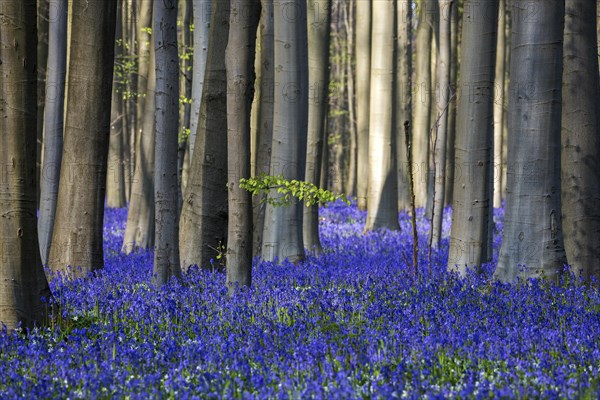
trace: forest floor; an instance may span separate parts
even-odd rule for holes
[[[418,215],[420,266],[419,277],[412,276],[404,260],[411,260],[412,238],[409,215],[399,214],[400,232],[379,231],[362,234],[366,215],[354,206],[336,203],[321,210],[321,237],[326,253],[319,257],[309,256],[302,264],[254,262],[253,287],[228,298],[223,274],[194,269],[185,276],[185,284],[174,281],[157,290],[150,286],[153,254],[144,250],[127,256],[120,252],[127,210],[107,209],[105,221],[105,271],[95,278],[68,282],[52,281],[52,288],[61,311],[48,326],[28,334],[0,332],[0,398],[299,398],[507,398],[597,398],[600,394],[600,291],[584,287],[571,278],[556,286],[534,280],[510,285],[490,281],[495,263],[486,266],[484,274],[461,278],[446,272],[450,215],[445,213],[442,246],[433,252],[431,269],[427,264],[427,234],[429,226],[421,211]],[[503,210],[495,210],[495,257],[501,238]]]

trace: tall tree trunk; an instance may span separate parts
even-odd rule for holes
[[[193,39],[193,67],[192,88],[191,95],[192,101],[190,115],[190,133],[189,142],[190,162],[193,162],[193,154],[195,147],[200,113],[201,99],[203,95],[203,90],[207,60],[209,43],[209,27],[213,10],[212,11],[211,0],[193,0],[193,20],[194,24]]]
[[[433,29],[433,0],[420,0],[418,4],[418,23],[416,35],[415,79],[416,91],[413,101],[413,110],[414,114],[412,128],[412,159],[414,164],[413,171],[415,186],[415,200],[417,207],[425,207],[427,202],[427,190],[429,171],[429,143],[430,121],[431,87],[431,53]]]
[[[493,105],[494,71],[496,40],[496,24],[490,24],[490,18],[495,18],[498,8],[498,0],[489,0],[489,7],[479,7],[476,0],[468,0],[464,3],[461,63],[461,74],[460,95],[458,99],[456,141],[456,171],[453,194],[453,209],[448,268],[465,275],[467,268],[480,267],[482,263],[489,261],[488,256],[489,214],[491,210],[492,189],[489,178],[491,165],[493,133]]]
[[[405,134],[404,121],[411,121],[412,103],[412,46],[411,42],[412,34],[412,1],[400,0],[396,0],[396,30],[398,38],[396,52],[396,57],[395,66],[397,75],[394,96],[394,107],[395,111],[394,120],[394,131],[396,148],[398,183],[398,208],[404,210],[410,208],[410,184],[408,172],[408,158],[405,140]]]
[[[68,0],[50,0],[50,6],[53,10],[53,16],[49,24],[49,53],[47,67],[47,95],[49,99],[44,110],[44,161],[42,171],[40,175],[40,201],[38,225],[39,244],[42,263],[47,264],[54,223],[59,186],[60,166],[62,157],[64,118],[64,103],[66,64],[67,36],[67,20]]]
[[[538,0],[534,1],[515,1],[512,10],[518,14],[514,15],[511,43],[512,58],[510,66],[509,139],[508,150],[507,195],[502,244],[495,277],[502,281],[513,281],[518,277],[544,277],[555,283],[566,261],[561,220],[561,178],[560,153],[562,51],[564,13],[564,0]],[[532,6],[536,11],[536,24],[524,17]],[[528,269],[521,269],[518,265],[526,265]]]
[[[379,1],[373,9],[371,68],[371,83],[369,127],[369,184],[367,200],[367,218],[365,230],[370,230],[380,228],[387,228],[393,230],[399,229],[398,220],[398,205],[397,178],[394,136],[392,130],[393,106],[394,64],[394,0]]]
[[[155,55],[154,44],[149,48],[149,68],[147,77],[145,108],[141,125],[140,137],[137,142],[136,159],[136,169],[133,177],[131,199],[130,201],[122,251],[128,254],[137,248],[148,249],[154,247],[155,219],[154,189],[155,133],[155,114],[156,110],[155,93],[156,78],[155,65]]]
[[[258,100],[258,109],[256,110],[258,122],[258,129],[256,142],[253,150],[255,154],[255,176],[269,173],[273,130],[274,82],[274,21],[273,0],[261,0],[260,45],[260,96]],[[253,219],[254,223],[253,236],[253,256],[261,253],[266,205],[265,201],[266,195],[262,193],[253,197]]]
[[[320,184],[323,144],[325,133],[325,122],[327,107],[328,71],[329,59],[329,34],[331,23],[331,0],[307,0],[308,41],[309,85],[312,91],[309,95],[307,145],[305,180],[316,185]],[[308,207],[304,207],[303,224],[303,236],[304,246],[317,254],[321,253],[322,249],[319,237],[318,205]]]
[[[434,147],[433,160],[435,174],[434,179],[433,218],[431,230],[432,240],[432,244],[435,248],[439,247],[442,233],[442,220],[445,202],[444,202],[446,170],[446,146],[448,126],[448,109],[451,101],[450,76],[450,69],[451,55],[450,51],[451,43],[451,9],[453,6],[453,0],[439,0],[439,37],[438,46],[439,54],[437,62],[437,92],[436,100],[437,118],[437,125],[434,129]]]
[[[495,73],[494,98],[494,177],[494,191],[493,206],[497,208],[501,207],[503,195],[502,190],[502,170],[503,166],[502,159],[504,120],[504,112],[505,96],[504,89],[506,57],[506,33],[505,29],[506,19],[506,0],[499,0],[499,11],[496,58]]]
[[[195,264],[202,268],[212,268],[211,260],[216,261],[226,243],[227,225],[227,145],[226,82],[225,51],[228,39],[229,3],[221,0],[213,0],[210,35],[205,76],[205,84],[203,88],[197,135],[188,186],[184,200],[180,223],[180,246],[181,266],[185,269]]]
[[[446,205],[451,205],[453,201],[453,193],[456,162],[455,161],[455,144],[456,130],[457,102],[456,95],[451,100],[448,110],[448,129],[446,149],[447,153],[446,166],[446,174],[444,199]],[[453,92],[456,93],[457,80],[459,65],[458,59],[459,29],[459,4],[456,0],[451,10],[451,61],[450,86]]]
[[[260,0],[231,0],[229,39],[225,56],[228,86],[227,101],[228,188],[229,192],[228,205],[229,210],[226,259],[227,271],[227,284],[230,292],[234,291],[236,285],[249,287],[251,283],[252,255],[252,194],[239,186],[240,178],[250,178],[250,119],[254,88],[254,63],[256,36],[260,14]]]
[[[287,179],[304,180],[306,150],[307,106],[308,94],[306,88],[302,83],[308,72],[308,66],[305,61],[307,53],[305,48],[307,37],[306,0],[283,0],[274,3],[274,23],[275,45],[274,49],[275,81],[281,89],[275,90],[274,103],[273,141],[270,167],[271,175],[282,175]],[[295,203],[285,207],[277,207],[267,204],[264,225],[262,255],[265,259],[271,261],[277,259],[281,261],[287,258],[294,263],[304,257],[304,248],[302,234],[302,204]],[[294,14],[287,14],[293,9]]]
[[[36,154],[36,192],[41,195],[42,164],[43,162],[43,145],[45,133],[44,131],[45,119],[45,109],[47,101],[46,93],[47,65],[49,54],[49,32],[51,19],[55,18],[55,14],[60,14],[62,10],[52,10],[52,15],[50,15],[50,0],[37,0],[37,7],[37,72],[37,139]],[[38,197],[38,209],[41,205],[41,197]]]
[[[357,85],[356,89],[357,107],[357,194],[358,207],[362,210],[365,210],[367,206],[367,199],[369,178],[368,167],[369,112],[371,53],[371,46],[372,0],[357,0],[356,3],[356,65]]]
[[[588,281],[592,278],[600,281],[600,257],[598,257],[598,245],[600,241],[600,138],[600,83],[599,85],[596,29],[597,5],[595,1],[575,0],[566,0],[563,58],[562,115],[562,149],[561,153],[562,177],[562,193],[561,197],[565,248],[569,264]]]
[[[36,2],[31,0],[3,1],[2,8],[3,17],[0,23],[0,37],[4,38],[4,45],[0,47],[0,83],[5,90],[0,93],[0,149],[0,163],[7,173],[0,182],[0,235],[2,242],[0,249],[0,321],[9,329],[15,329],[19,323],[31,327],[35,321],[44,322],[44,305],[41,300],[42,296],[49,297],[50,293],[40,260],[36,224],[36,140],[37,130],[36,107],[36,68],[37,34],[35,18]]]
[[[347,118],[349,126],[348,128],[347,165],[348,172],[346,180],[346,185],[345,192],[347,196],[356,196],[357,190],[357,140],[355,94],[355,70],[354,66],[355,56],[354,51],[355,47],[354,42],[354,35],[353,22],[355,18],[355,1],[350,0],[345,3],[343,10],[343,25],[346,32],[346,55],[344,65],[346,70],[347,84]],[[323,11],[319,11],[319,16],[323,19]],[[326,112],[326,105],[323,105],[324,112]],[[327,99],[327,91],[324,98]],[[327,24],[330,28],[331,23]],[[327,88],[327,80],[325,84]]]
[[[179,277],[181,273],[179,256],[177,159],[179,103],[179,63],[177,41],[177,0],[165,0],[154,3],[154,26],[153,31],[155,51],[156,73],[156,107],[155,168],[154,172],[155,190],[155,244],[153,278],[153,283],[157,286],[165,284],[171,276]]]
[[[100,2],[73,3],[72,8],[71,40],[67,81],[69,86],[67,97],[63,153],[56,215],[48,264],[53,272],[61,272],[69,276],[85,276],[90,272],[103,267],[102,231],[103,227],[108,141],[110,126],[110,106],[113,72],[116,11],[117,0],[108,0]],[[68,266],[75,267],[71,271]]]
[[[149,75],[153,67],[150,66],[151,60],[151,56],[150,52],[153,47],[150,29],[152,26],[152,11],[153,7],[152,0],[136,0],[136,5],[137,25],[136,30],[138,50],[138,58],[137,56],[138,67],[136,117],[138,130],[136,138],[136,160],[135,164],[137,170],[137,152],[139,148],[138,143],[142,134],[143,125],[145,117],[145,101],[155,95],[147,93],[147,87],[149,83]],[[133,188],[136,181],[132,182],[131,195],[133,195]]]

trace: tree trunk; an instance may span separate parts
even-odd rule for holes
[[[415,64],[416,62],[415,81],[416,89],[413,101],[412,148],[413,171],[415,187],[415,201],[417,207],[425,207],[427,202],[427,190],[429,170],[429,143],[430,121],[431,87],[431,52],[433,28],[432,17],[434,13],[433,0],[420,0],[418,4],[419,17],[416,35]]]
[[[128,254],[137,248],[148,249],[154,247],[155,221],[154,186],[155,136],[155,114],[156,110],[155,93],[156,78],[155,65],[155,55],[154,44],[149,48],[149,68],[147,77],[145,108],[141,125],[140,137],[137,144],[136,157],[136,169],[133,177],[131,198],[129,206],[128,215],[122,248],[123,253]]]
[[[190,115],[189,159],[193,163],[193,153],[195,148],[200,112],[201,101],[203,94],[209,42],[209,27],[213,10],[211,10],[211,0],[193,0],[193,20],[194,24],[193,39],[193,72],[191,98],[192,100]]]
[[[202,268],[213,268],[211,261],[216,262],[218,256],[222,255],[222,247],[226,245],[227,223],[227,134],[226,93],[227,89],[225,60],[225,51],[228,39],[229,3],[221,0],[214,0],[212,4],[212,17],[205,77],[205,84],[203,88],[197,136],[191,169],[191,173],[183,204],[180,223],[180,245],[181,267],[185,269],[195,264]]]
[[[394,136],[392,132],[392,120],[394,73],[394,0],[379,1],[372,11],[372,30],[371,79],[369,130],[369,184],[367,200],[367,218],[365,230],[384,228],[395,230],[399,229],[398,218],[398,207],[397,178]]]
[[[172,276],[180,277],[181,269],[179,264],[178,207],[177,158],[179,118],[179,63],[177,41],[177,0],[165,0],[154,4],[154,26],[153,31],[155,51],[156,73],[156,120],[154,187],[155,203],[155,238],[153,282],[157,287],[166,283]]]
[[[505,94],[504,92],[506,48],[506,33],[505,29],[506,19],[506,0],[499,0],[499,13],[497,37],[497,43],[495,73],[494,98],[494,165],[494,189],[493,207],[498,208],[502,207],[502,200],[503,196],[502,189],[502,167],[503,169],[502,157],[504,121],[504,112]]]
[[[395,109],[394,122],[394,131],[396,148],[398,183],[398,208],[404,210],[410,208],[410,184],[408,172],[408,161],[407,150],[405,140],[405,134],[404,121],[411,121],[412,101],[412,47],[411,43],[412,31],[412,2],[404,0],[396,0],[396,29],[398,38],[396,52],[396,74],[397,76],[394,97],[394,105]]]
[[[64,144],[56,215],[48,264],[53,272],[60,272],[70,276],[85,276],[90,272],[103,267],[103,224],[108,144],[110,125],[110,105],[112,85],[114,54],[114,42],[117,0],[107,0],[102,2],[72,3],[71,39],[67,82],[69,87],[67,97]]]
[[[274,82],[274,67],[273,63],[274,53],[274,29],[273,0],[261,0],[260,49],[260,96],[258,102],[257,116],[258,124],[257,140],[253,149],[255,153],[255,176],[269,173],[273,130]],[[253,219],[254,223],[253,236],[253,256],[261,253],[266,205],[266,194],[260,194],[253,197]]]
[[[229,192],[228,205],[229,210],[226,259],[227,271],[227,285],[230,292],[234,291],[236,286],[250,286],[252,265],[252,194],[239,186],[240,178],[250,178],[250,118],[254,87],[254,63],[256,35],[260,14],[260,0],[231,0],[229,39],[225,56],[228,86],[227,101],[227,114],[228,176],[227,183]]]
[[[356,1],[350,0],[344,3],[343,11],[343,24],[346,34],[346,55],[344,65],[346,71],[347,83],[347,113],[348,127],[347,166],[348,172],[346,180],[345,194],[348,196],[356,196],[357,176],[357,140],[355,96],[355,72],[354,63],[355,59],[354,48],[355,50],[353,23],[355,16],[354,10]],[[319,11],[319,15],[322,20],[323,17],[323,11]],[[323,98],[327,100],[327,90]],[[324,113],[326,112],[326,105],[323,105]],[[325,88],[327,88],[327,81],[325,81]],[[330,21],[327,26],[331,27]]]
[[[515,281],[517,277],[544,277],[556,283],[566,261],[563,239],[561,217],[560,146],[562,51],[564,12],[564,1],[558,0],[514,1],[512,12],[514,17],[511,42],[512,59],[510,66],[509,138],[508,151],[507,193],[503,236],[498,265],[494,276],[501,281]],[[532,23],[526,16],[532,6],[536,11],[536,23]],[[525,270],[518,265],[527,265]]]
[[[138,130],[136,138],[136,158],[135,165],[137,171],[137,166],[139,143],[142,133],[145,116],[145,104],[147,99],[155,95],[147,92],[147,88],[150,81],[149,74],[154,73],[150,65],[153,55],[150,54],[151,49],[155,46],[151,45],[152,39],[149,29],[152,27],[152,13],[153,5],[151,0],[136,0],[137,25],[136,32],[138,40],[138,67],[136,117]],[[131,194],[133,197],[133,188],[135,181],[132,182]]]
[[[449,104],[448,113],[448,131],[446,148],[447,150],[445,190],[444,199],[446,205],[451,205],[453,201],[453,194],[455,170],[456,163],[455,158],[456,116],[457,118],[457,100],[455,95]],[[458,59],[459,25],[459,3],[455,1],[454,5],[451,10],[451,61],[450,86],[453,92],[456,92],[457,81],[459,65]]]
[[[372,0],[357,0],[356,3],[356,66],[357,84],[356,86],[357,110],[357,199],[359,209],[365,210],[367,206],[367,200],[369,177],[368,167],[369,131],[369,113],[371,53],[371,24]]]
[[[563,51],[562,122],[562,149],[561,153],[562,177],[562,193],[561,197],[565,248],[569,264],[589,282],[592,277],[600,281],[600,257],[598,257],[598,243],[600,243],[600,162],[598,158],[600,154],[600,107],[598,101],[600,97],[600,87],[598,73],[598,66],[596,28],[597,5],[595,1],[575,0],[567,0],[565,16],[565,38]]]
[[[329,53],[329,36],[331,17],[331,0],[307,0],[308,40],[309,86],[311,90],[309,97],[306,168],[305,173],[305,180],[318,186],[320,182],[323,146],[325,134],[325,122],[327,107],[327,100]],[[319,214],[317,205],[303,208],[303,236],[304,246],[316,254],[320,254],[322,249],[319,237]]]
[[[457,108],[456,153],[456,171],[453,194],[453,209],[448,268],[465,275],[467,268],[480,267],[482,263],[490,261],[488,257],[489,214],[491,210],[492,191],[489,178],[491,164],[493,132],[493,106],[494,70],[496,39],[496,24],[491,24],[490,19],[495,18],[498,8],[498,0],[489,0],[489,7],[479,7],[476,0],[471,0],[464,3],[461,63],[461,81]]]
[[[60,166],[62,155],[64,119],[64,103],[66,64],[67,34],[67,20],[68,0],[51,0],[50,6],[53,10],[53,17],[50,21],[49,30],[49,53],[47,67],[47,83],[48,87],[47,94],[49,98],[44,110],[44,162],[40,179],[40,188],[41,192],[38,225],[38,232],[41,258],[43,265],[47,263],[54,224],[59,186]]]
[[[50,293],[40,260],[36,224],[36,143],[37,129],[36,106],[36,69],[37,33],[35,20],[36,6],[35,1],[15,0],[2,2],[3,19],[0,23],[0,37],[4,38],[4,44],[0,49],[0,83],[4,89],[0,95],[0,149],[0,162],[6,174],[0,182],[0,236],[2,240],[0,253],[0,322],[12,330],[20,323],[31,328],[35,321],[44,323],[45,307],[41,300],[42,295],[49,299]]]
[[[308,66],[305,61],[307,34],[306,0],[282,0],[274,3],[274,31],[275,37],[274,58],[275,70],[274,81],[280,85],[275,91],[274,102],[273,140],[270,167],[271,175],[282,175],[287,179],[304,180],[306,150],[307,106],[308,94],[302,78],[308,76]],[[294,263],[304,257],[304,248],[302,234],[302,204],[293,201],[293,205],[278,208],[267,203],[264,226],[262,254],[265,259],[271,261],[277,259],[281,261],[287,258]],[[287,14],[293,9],[294,14]]]
[[[450,69],[451,55],[450,51],[451,43],[451,10],[453,6],[453,0],[439,0],[439,39],[438,44],[439,54],[437,62],[437,94],[436,99],[437,117],[437,125],[434,129],[434,148],[433,159],[435,175],[434,180],[433,221],[431,229],[432,241],[432,245],[438,249],[441,240],[442,232],[442,220],[445,203],[444,199],[445,189],[446,167],[446,146],[448,126],[448,109],[451,101],[450,76]],[[470,79],[467,75],[466,79]]]

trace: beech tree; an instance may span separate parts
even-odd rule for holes
[[[507,193],[503,237],[495,277],[502,281],[513,281],[518,277],[545,277],[552,281],[556,281],[566,262],[561,221],[561,173],[560,156],[562,51],[564,12],[564,0],[529,0],[525,1],[513,1],[513,16],[511,42]],[[532,6],[537,11],[535,24],[527,16]],[[524,264],[528,268],[519,268]]]
[[[85,276],[90,272],[103,267],[102,235],[104,210],[108,143],[110,124],[110,107],[113,71],[116,10],[117,0],[87,2],[73,2],[72,7],[72,17],[67,81],[68,85],[64,141],[56,215],[48,264],[53,272],[61,272],[69,276]]]
[[[565,248],[569,264],[588,281],[593,277],[600,280],[600,257],[598,257],[598,245],[600,241],[600,135],[600,86],[599,82],[596,31],[597,5],[596,1],[574,0],[566,0],[563,55],[564,59],[562,95],[562,141],[561,162],[562,166],[561,197]]]
[[[4,168],[0,182],[0,236],[2,240],[0,247],[0,320],[9,329],[14,329],[20,323],[31,327],[35,321],[43,323],[45,307],[41,299],[44,295],[47,299],[50,294],[40,259],[36,223],[36,149],[37,121],[36,114],[37,90],[36,61],[37,57],[36,2],[31,0],[3,1],[2,8],[3,17],[0,21],[0,35],[3,39],[3,44],[0,48],[0,84],[2,88],[0,95],[0,164]]]

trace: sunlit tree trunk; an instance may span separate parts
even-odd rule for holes
[[[453,193],[455,170],[455,144],[456,130],[457,102],[456,95],[451,100],[448,109],[448,128],[446,149],[447,153],[446,164],[446,174],[444,199],[445,205],[451,205],[453,201]],[[459,65],[458,61],[459,23],[459,3],[455,1],[451,10],[451,49],[450,53],[451,59],[450,86],[454,93],[456,89]]]
[[[156,106],[155,168],[154,172],[155,218],[155,235],[153,281],[156,286],[164,285],[172,276],[178,277],[182,274],[179,262],[177,163],[179,104],[179,63],[177,41],[177,0],[165,0],[154,3],[153,16],[154,22],[153,33],[155,50],[156,92],[155,96]]]
[[[562,51],[564,12],[564,1],[559,0],[513,1],[513,22],[511,43],[508,162],[507,183],[507,194],[502,243],[495,277],[502,281],[513,281],[518,277],[545,277],[555,283],[566,261],[563,239],[561,216],[560,148]],[[532,6],[537,11],[535,24],[525,17]],[[524,264],[528,269],[520,268]]]
[[[270,169],[271,175],[282,175],[287,179],[304,180],[306,149],[307,88],[301,83],[308,74],[308,66],[305,61],[307,33],[306,0],[283,0],[274,2],[274,23],[275,45],[274,50],[275,82],[279,84],[274,96],[273,135]],[[304,248],[302,234],[302,204],[295,203],[285,207],[274,207],[268,203],[266,210],[263,237],[262,256],[269,261],[277,259],[281,261],[287,258],[294,263],[304,257]],[[289,17],[288,10],[297,10],[293,17]]]
[[[461,79],[457,107],[456,154],[456,171],[453,194],[453,209],[448,268],[464,274],[468,269],[488,261],[489,214],[491,210],[492,190],[489,177],[491,165],[493,132],[493,104],[494,70],[496,39],[496,24],[490,24],[489,20],[497,13],[498,0],[489,0],[489,7],[477,7],[477,0],[471,0],[464,3],[461,63]]]
[[[110,125],[110,108],[114,55],[114,42],[117,0],[109,0],[100,2],[73,2],[72,7],[72,16],[68,73],[67,78],[68,86],[63,153],[56,215],[48,264],[52,271],[65,273],[70,276],[85,276],[91,271],[102,268],[104,264],[102,243],[108,143]],[[68,270],[67,266],[73,266],[74,270]]]
[[[320,184],[323,144],[325,133],[325,122],[327,107],[327,100],[329,53],[329,39],[331,4],[331,0],[307,0],[308,16],[308,39],[309,87],[311,91],[309,95],[306,169],[305,174],[305,180],[316,185]],[[322,251],[319,236],[318,206],[314,205],[309,207],[304,207],[303,226],[303,233],[304,247],[318,254]]]
[[[357,111],[356,115],[357,119],[357,193],[358,207],[363,210],[367,208],[368,176],[368,162],[369,114],[371,51],[371,22],[372,0],[357,0],[356,5],[356,15],[358,16],[356,20],[356,69],[357,83],[356,87]]]
[[[506,20],[506,0],[499,0],[499,13],[495,73],[494,99],[494,191],[493,206],[497,208],[501,207],[503,195],[502,190],[502,169],[506,167],[502,164],[503,135],[504,125],[505,120],[504,115],[504,111],[505,95],[504,90],[506,57],[506,32],[505,28]]]
[[[598,254],[598,246],[600,242],[600,151],[600,87],[598,73],[598,66],[596,29],[597,5],[595,1],[575,0],[566,0],[563,58],[562,117],[562,149],[561,153],[562,177],[562,210],[565,248],[569,264],[588,281],[593,277],[600,281],[600,258]]]
[[[252,194],[239,186],[240,178],[250,178],[250,119],[254,88],[254,65],[256,33],[260,16],[260,0],[231,0],[229,38],[225,56],[228,86],[227,101],[227,141],[228,177],[227,181],[228,191],[228,210],[229,210],[226,257],[227,275],[227,285],[230,291],[234,290],[236,285],[243,286],[251,286],[252,254]]]
[[[185,269],[195,264],[202,268],[212,268],[211,259],[218,266],[218,258],[227,242],[227,172],[227,133],[226,95],[227,87],[226,78],[225,51],[228,39],[229,3],[221,0],[214,0],[212,4],[211,25],[205,77],[205,84],[203,88],[200,113],[197,128],[197,135],[188,184],[182,208],[180,224],[180,251],[181,267]]]
[[[398,221],[397,178],[394,136],[392,130],[392,120],[394,73],[394,0],[378,1],[373,10],[371,68],[371,81],[369,131],[369,184],[367,200],[367,218],[365,230],[370,230],[380,228],[399,229]]]
[[[36,223],[36,143],[37,129],[36,106],[36,63],[37,55],[36,5],[34,0],[3,1],[2,8],[3,17],[0,23],[0,37],[4,39],[0,50],[0,83],[4,89],[0,94],[0,163],[5,169],[0,185],[0,236],[2,240],[0,249],[0,321],[9,329],[14,329],[19,323],[31,327],[34,321],[44,323],[45,309],[40,297],[50,295],[40,259]]]
[[[67,41],[67,16],[68,4],[67,0],[51,0],[50,5],[54,15],[49,24],[49,44],[50,48],[47,65],[47,75],[46,79],[48,87],[47,94],[51,100],[47,102],[44,111],[44,161],[40,177],[40,201],[38,225],[39,244],[42,263],[46,264],[49,253],[55,216],[59,185],[60,167],[62,155],[64,119],[64,105]]]

